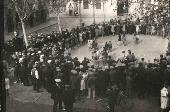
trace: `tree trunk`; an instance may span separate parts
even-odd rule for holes
[[[93,22],[95,25],[95,4],[93,0]]]
[[[103,11],[104,23],[105,21],[105,8],[104,10],[105,6],[104,7],[105,3],[103,1]]]
[[[28,42],[26,34],[25,25],[24,21],[22,19],[21,21],[22,27],[24,39],[26,47],[27,49],[28,46]]]
[[[60,18],[59,13],[58,15],[58,26],[60,34],[62,31],[61,31]]]
[[[80,24],[80,28],[81,26],[82,21],[81,12],[81,1],[79,0],[79,12]]]

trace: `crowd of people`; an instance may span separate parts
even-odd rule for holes
[[[104,60],[102,66],[97,66],[99,65],[93,62],[99,60],[94,56],[92,60],[85,57],[81,63],[77,57],[73,58],[71,55],[70,50],[81,45],[85,44],[90,40],[95,40],[96,38],[101,36],[118,35],[118,41],[122,41],[122,36],[125,36],[127,34],[133,34],[137,35],[142,34],[161,35],[164,37],[168,36],[169,30],[169,23],[163,24],[149,24],[146,22],[141,23],[138,18],[135,23],[129,20],[124,21],[118,20],[111,20],[110,22],[101,24],[93,24],[89,26],[85,26],[74,28],[70,31],[66,30],[62,31],[62,33],[57,32],[53,32],[49,34],[43,34],[37,33],[29,35],[29,46],[26,48],[22,47],[21,44],[16,42],[17,38],[17,34],[12,41],[10,41],[5,45],[5,49],[3,51],[4,57],[3,55],[4,72],[6,79],[7,85],[11,82],[17,83],[21,83],[25,86],[29,86],[32,85],[34,90],[41,93],[41,88],[46,89],[51,95],[54,100],[54,112],[58,111],[57,110],[57,105],[59,105],[59,109],[63,109],[62,101],[64,103],[65,109],[70,112],[74,111],[73,110],[73,104],[76,100],[80,100],[82,96],[87,96],[87,98],[105,97],[109,96],[109,105],[111,110],[114,110],[114,105],[117,99],[116,95],[121,91],[125,92],[128,97],[136,96],[139,97],[144,97],[152,95],[159,96],[160,90],[164,84],[170,87],[170,42],[169,42],[167,51],[166,55],[160,55],[160,59],[155,59],[153,63],[146,62],[144,58],[141,57],[141,60],[136,59],[134,53],[130,50],[128,51],[128,55],[121,58],[117,60],[112,59],[107,53],[113,48],[111,42],[106,43],[103,49],[102,58]],[[93,41],[91,48],[97,49],[97,42]],[[10,87],[6,86],[7,91]],[[15,44],[12,43],[15,39]]]

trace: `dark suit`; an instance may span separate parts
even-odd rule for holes
[[[56,84],[55,80],[54,82],[53,80],[53,87],[51,95],[52,99],[53,97],[54,103],[53,108],[53,112],[57,112],[57,106],[59,103],[59,108],[61,111],[62,107],[62,100],[63,96],[62,98],[63,91],[63,87],[64,88],[62,83],[61,82]]]

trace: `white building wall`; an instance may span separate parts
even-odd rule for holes
[[[117,0],[113,0],[112,1],[114,1],[114,3],[112,6],[111,4],[111,0],[110,0],[107,1],[109,2],[106,2],[104,6],[104,11],[103,9],[103,2],[101,2],[101,9],[96,9],[95,7],[95,13],[96,17],[103,17],[104,16],[104,12],[105,12],[105,17],[108,18],[117,16],[117,11],[112,9],[116,9],[117,5]],[[93,5],[91,4],[89,4],[89,9],[84,9],[83,6],[83,1],[81,4],[81,14],[85,16],[93,16]]]
[[[104,17],[104,13],[105,11],[105,16],[106,20],[111,18],[115,18],[117,15],[117,0],[108,0],[105,4],[104,7],[104,11],[103,8],[103,4],[102,0],[101,1],[101,9],[96,9],[95,7],[95,15],[96,19],[98,17]],[[83,17],[92,17],[93,15],[93,5],[91,4],[89,4],[89,8],[88,9],[84,9],[83,4],[83,0],[81,3],[81,13]],[[74,0],[70,0],[66,5],[66,12],[64,13],[69,14],[69,7],[70,3],[73,4],[73,10],[76,9],[76,4],[72,1]],[[111,6],[111,1],[112,1],[112,5]],[[79,7],[79,2],[78,5]]]
[[[112,17],[112,19],[117,18],[117,0],[109,0],[105,3],[104,7],[104,11],[103,8],[103,0],[101,0],[101,9],[96,9],[95,7],[95,17],[98,18],[104,18],[104,12],[105,14],[105,19],[106,21],[111,19]],[[129,6],[128,14],[133,15],[134,15],[135,20],[138,16],[140,18],[142,17],[141,12],[142,11],[138,10],[140,6],[140,5],[139,1],[141,0],[131,0],[131,4]],[[81,11],[82,17],[93,17],[93,5],[91,4],[89,4],[89,8],[88,9],[84,9],[83,4],[83,0],[82,0],[81,5]],[[73,1],[74,0],[70,0],[66,6],[66,13],[67,15],[69,11],[69,7],[68,9],[70,3],[74,4],[75,5]],[[150,2],[150,0],[145,0],[145,3],[144,4],[149,4]],[[145,5],[144,5],[143,9],[145,9]],[[79,8],[79,3],[78,6]],[[74,7],[75,9],[75,6]],[[145,13],[145,10],[144,11]]]

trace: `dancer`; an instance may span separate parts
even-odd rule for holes
[[[125,45],[126,47],[127,43],[126,37],[124,32],[122,39],[124,47]]]

